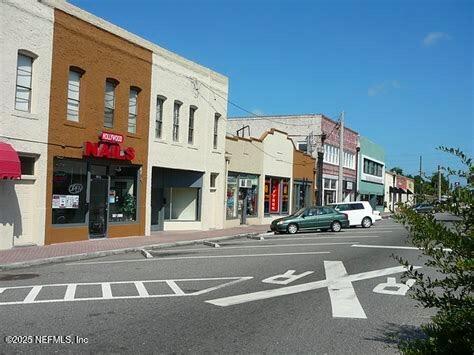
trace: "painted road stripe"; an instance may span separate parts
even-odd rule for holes
[[[291,286],[287,286],[270,290],[261,291],[243,294],[210,300],[204,302],[223,307],[240,304],[287,295],[314,290],[327,287],[329,284],[328,280],[323,280],[314,282]],[[394,274],[407,271],[407,268],[400,266],[389,268],[345,276],[350,281],[356,281]],[[419,266],[413,266],[414,269],[419,269]]]
[[[164,261],[173,260],[196,259],[226,258],[254,257],[284,256],[307,255],[328,254],[331,252],[297,252],[295,253],[280,253],[268,254],[270,253],[262,254],[255,254],[233,255],[218,255],[220,256],[212,255],[200,256],[178,257],[155,258],[151,259],[142,259],[120,260],[108,261],[86,262],[68,263],[64,265],[73,266],[103,264],[127,263],[134,262],[145,262]]]
[[[324,261],[324,266],[326,274],[326,279],[328,282],[328,290],[331,302],[333,317],[344,318],[351,318],[366,319],[367,317],[358,299],[351,282],[348,278],[347,272],[342,262],[340,261]]]
[[[65,301],[69,301],[74,300],[76,291],[76,284],[69,284],[67,287],[64,298]]]
[[[205,293],[231,285],[252,279],[252,276],[244,277],[203,278],[189,279],[165,280],[120,281],[116,282],[97,282],[91,283],[59,284],[38,285],[30,286],[16,286],[0,288],[0,293],[9,289],[31,289],[26,299],[18,301],[12,301],[0,302],[0,306],[10,305],[48,303],[83,301],[97,301],[106,300],[129,299],[160,298],[197,296]],[[221,284],[211,287],[192,292],[186,293],[177,286],[176,282],[197,281],[213,281],[216,280],[223,280],[228,281]],[[103,291],[102,295],[97,297],[75,298],[69,290],[74,289],[85,285],[100,285]],[[52,286],[67,286],[66,290],[66,294],[64,298],[44,299],[36,300],[36,297],[43,287],[50,287]],[[113,296],[111,292],[111,284],[134,284],[139,291],[139,295],[121,296]],[[172,293],[167,292],[163,294],[149,294],[144,283],[165,283],[174,291]]]
[[[144,285],[143,281],[135,281],[134,283],[139,295],[139,296],[144,297],[148,297],[149,295],[148,291],[147,290]]]
[[[112,292],[110,283],[103,283],[101,284],[102,288],[102,298],[106,299],[110,299],[114,296],[112,296]]]
[[[381,245],[367,245],[359,244],[355,244],[350,247],[370,248],[392,249],[396,249],[415,250],[420,250],[420,249],[416,247],[400,246]]]
[[[221,246],[221,251],[229,249],[244,249],[265,248],[282,247],[305,246],[316,246],[320,245],[324,246],[331,245],[341,245],[356,244],[360,242],[354,241],[349,241],[347,242],[342,242],[320,243],[308,243],[286,244],[278,244],[258,245],[252,244],[254,245],[236,246],[230,246],[226,247],[224,243]],[[202,251],[206,252],[210,250],[206,249],[198,248],[192,248],[190,249],[177,249],[178,252],[187,251]],[[159,253],[169,253],[169,251],[164,251],[158,250],[153,253],[159,257]]]
[[[360,236],[350,236],[334,237],[330,237],[322,236],[324,237],[319,236],[309,237],[277,237],[267,238],[266,241],[270,241],[272,240],[276,241],[287,240],[303,240],[308,239],[306,240],[321,239],[347,239],[368,238],[380,238],[380,236],[369,236],[364,235]]]
[[[420,251],[424,249],[422,248],[412,247],[404,246],[400,246],[380,245],[367,245],[359,244],[355,244],[350,247],[370,248],[392,249],[396,249],[413,250],[418,250]],[[443,250],[449,252],[453,250],[449,248],[444,248]]]
[[[183,295],[185,294],[181,288],[177,285],[175,281],[171,280],[167,280],[166,282],[167,284],[173,291],[176,295]]]
[[[42,287],[40,286],[34,286],[30,291],[23,301],[23,303],[30,303],[34,302]]]

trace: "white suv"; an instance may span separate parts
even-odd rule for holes
[[[376,221],[381,219],[380,212],[373,210],[369,202],[365,201],[358,201],[354,202],[348,202],[332,204],[330,205],[338,211],[347,215],[348,217],[350,226],[361,226],[365,228],[369,228]]]

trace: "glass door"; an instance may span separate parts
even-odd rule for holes
[[[108,207],[109,178],[106,174],[106,167],[91,166],[90,184],[89,193],[89,232],[90,238],[99,238],[107,236]]]

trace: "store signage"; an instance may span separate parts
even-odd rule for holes
[[[121,135],[108,132],[102,132],[99,138],[101,142],[85,142],[83,155],[86,156],[124,160],[133,160],[135,157],[135,151],[133,147],[129,147],[122,149],[119,143],[123,143],[123,136]]]
[[[123,143],[124,137],[123,139],[123,135],[119,134],[112,133],[108,132],[102,132],[100,136],[100,140],[103,142],[116,143]]]
[[[270,196],[270,211],[271,213],[275,213],[279,212],[279,197],[280,193],[279,189],[280,185],[278,180],[274,182],[272,181],[271,191]]]

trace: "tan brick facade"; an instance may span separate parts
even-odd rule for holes
[[[152,53],[148,50],[59,10],[55,9],[50,110],[46,205],[46,244],[89,239],[88,225],[74,226],[52,226],[52,186],[54,157],[61,157],[82,159],[84,142],[97,142],[99,134],[103,131],[113,132],[124,136],[123,146],[135,149],[135,157],[130,163],[141,167],[138,184],[139,185],[136,223],[109,226],[108,237],[143,235],[145,230],[145,206],[150,97]],[[67,121],[68,74],[71,66],[79,68],[84,72],[80,81],[80,93],[79,122]],[[116,80],[114,126],[110,128],[104,128],[104,92],[107,77]],[[140,89],[138,96],[137,129],[135,134],[127,133],[129,91],[132,86]]]

